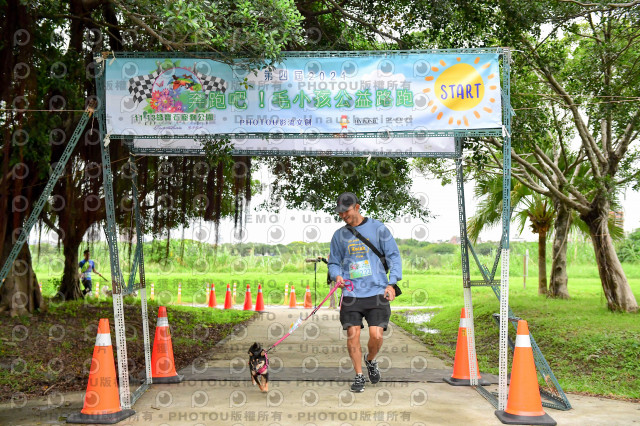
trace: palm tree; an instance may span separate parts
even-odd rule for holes
[[[545,197],[532,191],[516,181],[512,180],[511,203],[514,210],[514,218],[521,233],[528,220],[533,232],[538,234],[538,293],[546,295],[548,290],[547,285],[546,262],[546,244],[547,236],[554,222],[555,212],[550,201]],[[502,178],[500,174],[477,181],[474,191],[475,197],[480,199],[476,214],[470,218],[468,225],[468,236],[471,241],[475,242],[484,227],[498,224],[502,217]]]
[[[568,212],[568,217],[561,220],[569,222],[560,227],[555,226],[559,213],[550,199],[532,191],[528,188],[512,179],[511,202],[515,220],[519,225],[518,229],[521,233],[528,220],[533,232],[538,234],[538,267],[539,277],[538,294],[544,294],[556,298],[569,298],[566,274],[566,258],[567,240],[569,232],[574,229],[588,236],[589,232],[588,226],[579,218],[579,214],[574,211]],[[478,181],[474,190],[474,196],[480,200],[476,214],[470,218],[468,225],[468,236],[471,241],[475,242],[484,227],[498,224],[501,219],[502,205],[502,175],[487,176]],[[553,247],[552,272],[551,286],[548,286],[546,271],[546,241],[553,226],[556,233],[562,232],[566,235],[556,235]],[[608,225],[609,231],[613,239],[617,241],[624,238],[622,224],[616,219],[614,215],[610,215]],[[620,207],[616,199],[611,201],[612,208],[616,209]],[[560,240],[562,244],[554,244]]]

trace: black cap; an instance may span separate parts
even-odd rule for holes
[[[82,253],[85,254],[90,253],[90,251],[91,250],[87,249]]]
[[[339,196],[337,200],[336,213],[340,213],[345,212],[350,208],[356,204],[360,204],[358,197],[354,194],[350,192],[344,192]]]

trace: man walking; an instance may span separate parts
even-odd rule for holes
[[[90,260],[90,252],[88,249],[84,251],[84,259],[79,262],[79,267],[81,271],[81,281],[84,287],[83,291],[83,295],[91,294],[92,289],[92,278],[91,273],[94,272],[103,278],[104,278],[95,268],[95,264],[93,260]]]
[[[396,242],[387,227],[377,220],[365,217],[360,212],[360,202],[355,194],[346,191],[338,197],[336,211],[346,225],[335,232],[330,243],[331,256],[328,263],[330,276],[336,281],[337,286],[342,288],[343,298],[340,314],[340,319],[343,329],[347,331],[347,348],[356,373],[355,381],[351,386],[351,392],[364,392],[365,379],[362,373],[362,362],[364,358],[370,382],[374,384],[380,382],[380,373],[375,358],[383,343],[383,333],[386,329],[390,318],[390,302],[401,293],[397,284],[402,278],[402,269],[401,258]],[[364,328],[363,317],[367,321],[370,336],[367,346],[368,352],[363,358],[360,346],[360,331]],[[345,286],[345,279],[350,280],[352,285]],[[391,274],[387,278],[388,268]]]

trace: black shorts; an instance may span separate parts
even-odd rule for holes
[[[346,330],[351,326],[359,326],[364,329],[362,320],[363,316],[367,320],[368,326],[379,326],[386,330],[390,317],[391,312],[390,308],[390,304],[388,300],[384,298],[384,294],[362,298],[349,297],[345,296],[342,302],[342,306],[340,312],[340,319],[343,329]]]

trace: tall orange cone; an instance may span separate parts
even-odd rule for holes
[[[232,307],[232,299],[230,287],[230,284],[227,284],[227,288],[226,292],[224,305],[224,309],[231,309]]]
[[[291,288],[290,295],[289,308],[296,308],[296,298],[294,285],[292,283]]]
[[[495,414],[503,424],[547,425],[557,425],[556,421],[543,411],[536,370],[527,322],[523,320],[518,320],[517,332],[507,404],[506,410],[496,410]]]
[[[265,311],[265,307],[263,298],[263,294],[261,284],[259,284],[258,287],[258,292],[256,302],[255,311],[259,312],[263,312]]]
[[[83,408],[80,413],[74,413],[68,416],[67,423],[87,423],[114,424],[135,414],[135,410],[121,408],[112,346],[108,319],[102,318],[99,322],[98,331],[91,364]]]
[[[212,283],[211,286],[210,296],[209,300],[208,307],[215,308],[217,305],[215,290],[215,283]]]
[[[244,305],[243,309],[246,310],[253,310],[252,303],[251,295],[250,286],[251,285],[247,284],[247,289],[246,289]]]
[[[151,360],[152,382],[160,384],[175,383],[182,382],[183,376],[177,374],[175,368],[173,352],[168,320],[166,311],[166,307],[160,305],[159,310]]]
[[[305,294],[304,303],[304,308],[312,308],[312,304],[310,288],[309,285],[307,285]]]
[[[469,356],[467,337],[467,331],[469,319],[467,317],[465,308],[462,308],[457,339],[456,351],[452,376],[449,378],[444,378],[444,381],[454,386],[470,386]],[[476,372],[478,372],[478,384],[482,386],[490,385],[490,383],[480,377],[477,359],[474,360],[476,367]]]

